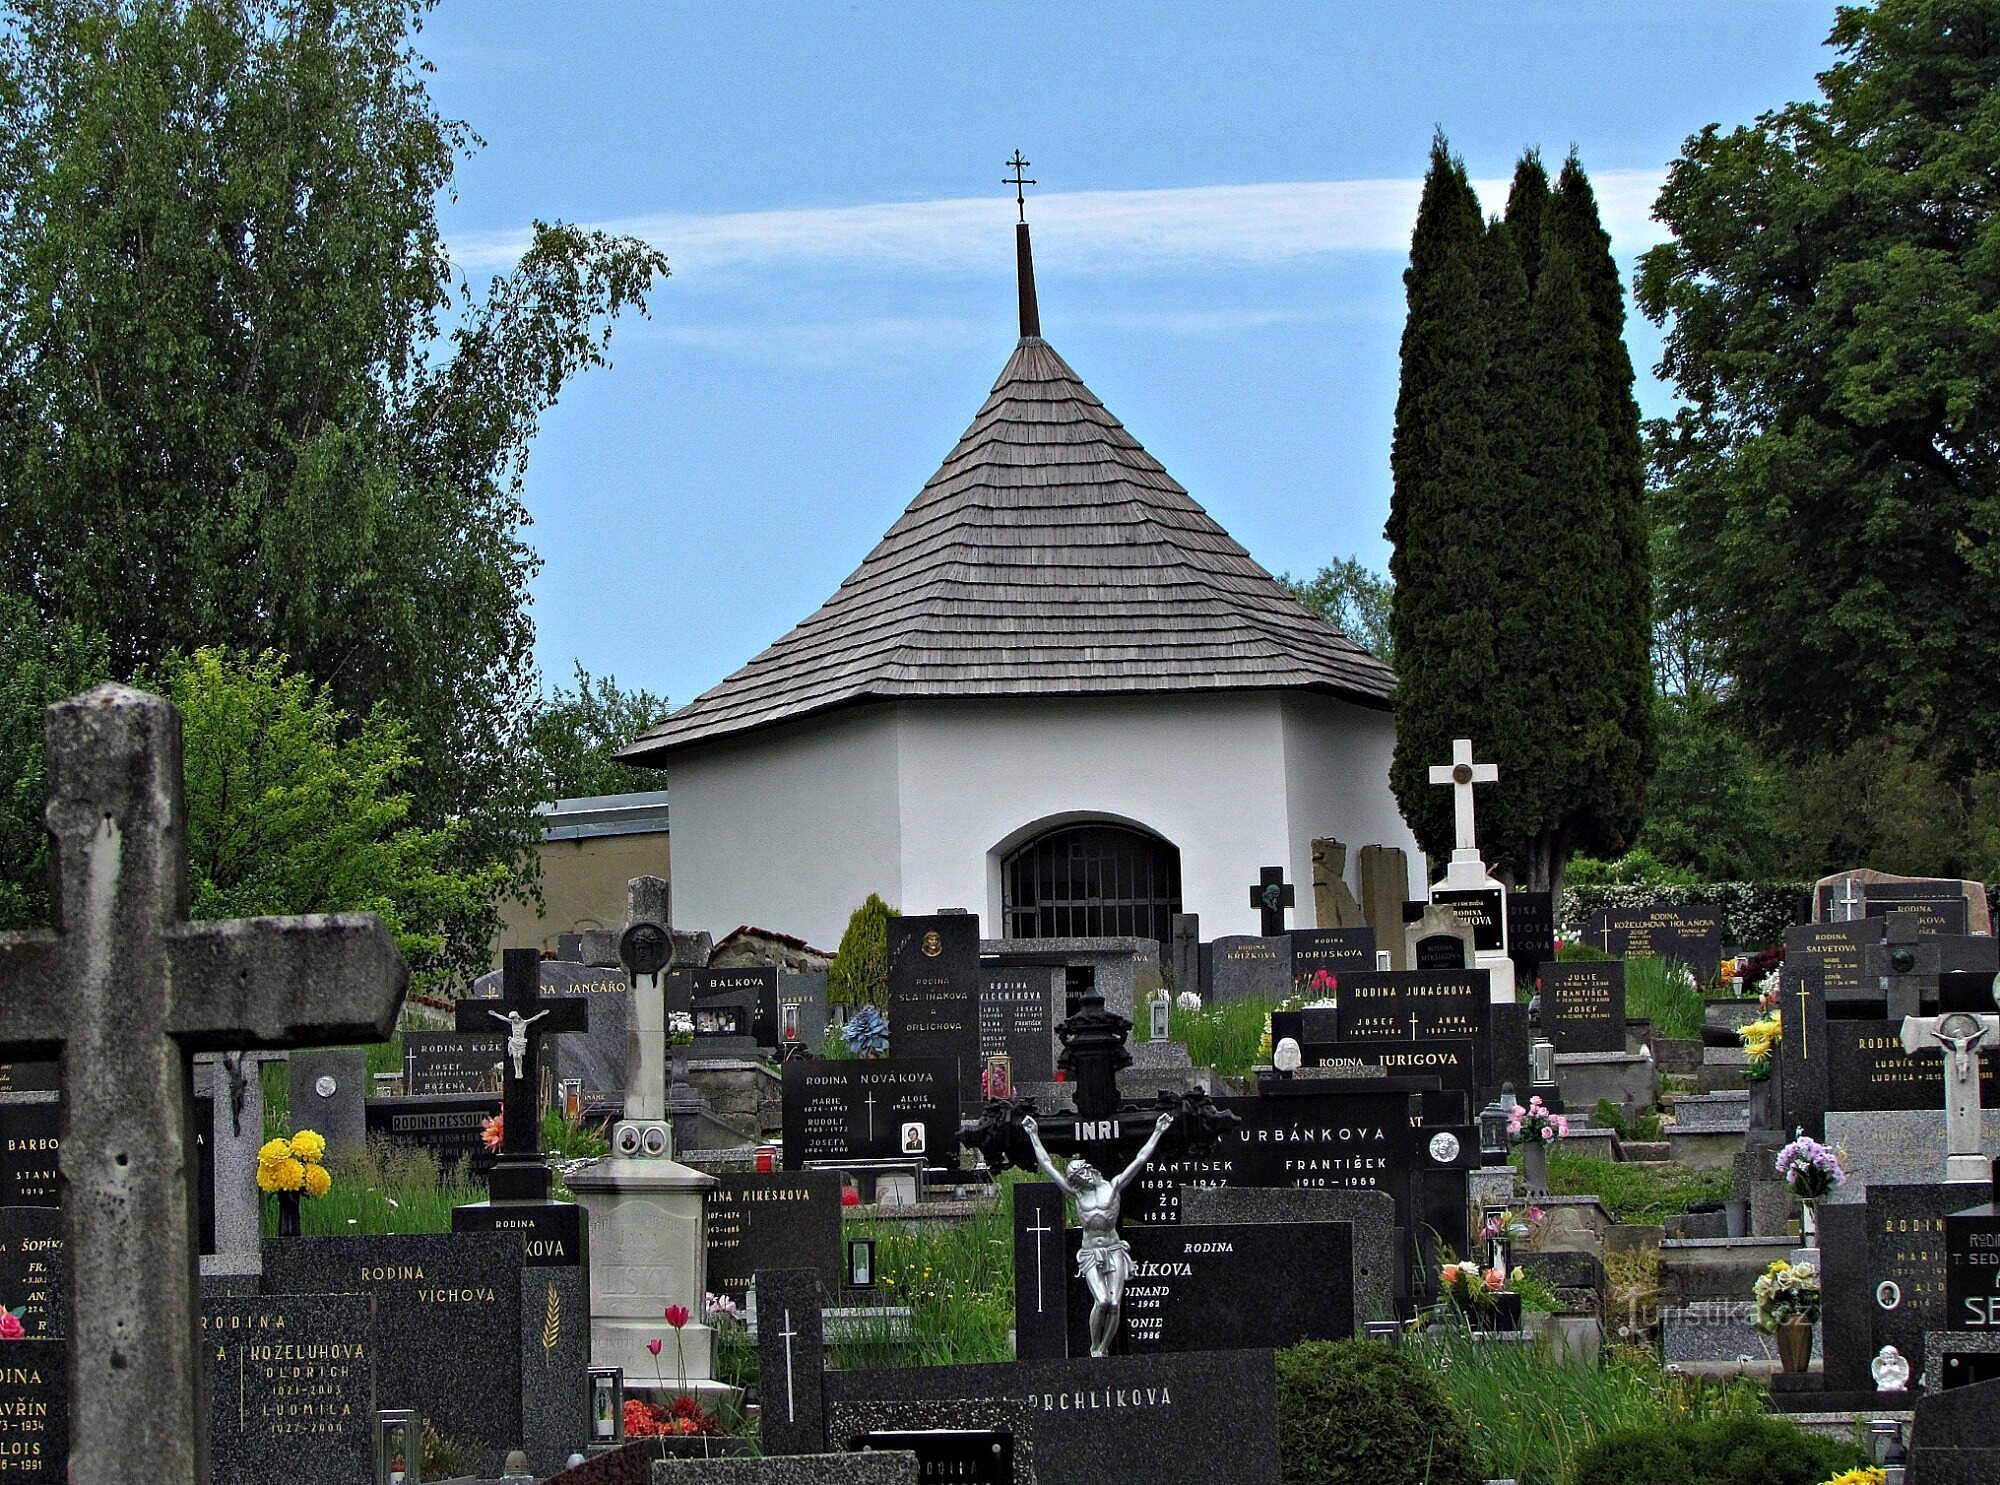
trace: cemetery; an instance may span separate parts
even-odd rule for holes
[[[843,582],[763,648],[704,629],[720,678],[679,706],[588,673],[550,694],[533,668],[524,467],[541,418],[669,269],[645,235],[536,220],[531,239],[447,248],[435,214],[472,132],[432,110],[418,5],[122,4],[13,8],[0,59],[0,269],[11,439],[0,441],[0,737],[16,786],[0,804],[0,1474],[62,1485],[928,1485],[1969,1485],[2000,1480],[2000,934],[2000,775],[1977,677],[1991,512],[1950,504],[1991,479],[1991,255],[1947,236],[1990,193],[1991,119],[1950,117],[1951,148],[1896,143],[1918,115],[2000,95],[2000,20],[1897,0],[1838,13],[1821,102],[1687,138],[1633,267],[1612,256],[1635,189],[1621,166],[1601,205],[1576,151],[1553,173],[1531,147],[1491,213],[1439,128],[1422,182],[1330,182],[1344,212],[1393,210],[1405,305],[1388,490],[1389,574],[1273,575],[1125,428],[1044,335],[1025,156],[1012,151],[1002,199],[946,202],[1003,270],[1012,349],[958,441]],[[709,551],[624,531],[598,588],[778,587],[749,513]],[[1051,304],[1095,336],[1137,320],[1075,300],[1133,205],[1050,192]],[[741,213],[689,233],[701,294],[779,253]],[[1625,284],[1662,333],[1678,414],[1641,423]],[[1849,199],[1925,228],[1808,283],[1804,259],[1852,227]],[[890,209],[810,229],[937,272],[945,239],[894,248]],[[1849,528],[1889,575],[1830,572],[1794,536]],[[1797,341],[1848,380],[1809,407],[1810,372],[1748,371]],[[1912,321],[1951,345],[1904,357],[1877,339]],[[483,299],[460,281],[482,252],[510,262]],[[1780,283],[1735,283],[1781,234]],[[112,257],[116,292],[101,315],[82,285]],[[1839,324],[1778,326],[1816,296]]]

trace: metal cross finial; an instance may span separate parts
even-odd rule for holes
[[[1023,159],[1018,148],[1009,161],[1004,164],[1013,171],[1013,176],[1002,183],[1016,185],[1017,203],[1021,221],[1025,223],[1025,199],[1023,189],[1025,185],[1038,183],[1033,179],[1023,177],[1023,171],[1031,166],[1031,162]]]

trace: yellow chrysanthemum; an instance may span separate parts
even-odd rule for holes
[[[1885,1474],[1881,1468],[1873,1466],[1865,1466],[1848,1470],[1827,1481],[1824,1485],[1883,1485]]]
[[[284,1139],[274,1139],[265,1143],[258,1152],[258,1162],[260,1167],[276,1165],[290,1158],[292,1152],[288,1141]]]
[[[289,1157],[283,1161],[259,1169],[259,1185],[265,1189],[280,1192],[298,1191],[304,1185],[306,1168],[303,1163]],[[265,1184],[267,1171],[269,1184]]]
[[[326,1144],[324,1138],[314,1131],[307,1129],[296,1132],[289,1141],[289,1153],[301,1161],[310,1164],[321,1162],[325,1154]]]
[[[317,1163],[308,1163],[303,1168],[304,1193],[310,1198],[317,1199],[324,1197],[330,1188],[332,1178],[324,1165]]]

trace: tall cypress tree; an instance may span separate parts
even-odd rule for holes
[[[1529,149],[1517,164],[1505,211],[1505,223],[1521,262],[1529,296],[1533,294],[1539,275],[1544,218],[1550,203],[1549,181],[1538,150]]]
[[[1483,413],[1490,353],[1481,293],[1482,219],[1464,170],[1441,135],[1434,139],[1405,278],[1408,314],[1401,344],[1401,374],[1392,453],[1392,498],[1387,528],[1395,590],[1390,622],[1398,669],[1397,732],[1390,781],[1402,812],[1427,854],[1448,853],[1453,842],[1450,792],[1429,783],[1428,768],[1448,758],[1453,737],[1483,735],[1483,703],[1497,676],[1493,627],[1481,601],[1499,579],[1491,539],[1490,484]]]
[[[1623,849],[1643,822],[1645,789],[1656,759],[1653,724],[1654,684],[1651,658],[1652,586],[1644,457],[1632,364],[1624,339],[1625,309],[1623,287],[1590,183],[1574,152],[1565,162],[1547,209],[1545,237],[1561,242],[1573,265],[1595,342],[1595,407],[1604,442],[1606,506],[1594,516],[1609,533],[1611,544],[1603,587],[1614,616],[1603,637],[1603,650],[1591,662],[1604,670],[1610,692],[1608,706],[1625,745],[1602,751],[1586,818],[1591,826],[1573,842],[1580,849],[1602,852]]]

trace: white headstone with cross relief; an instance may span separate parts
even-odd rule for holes
[[[1481,894],[1493,903],[1499,934],[1499,947],[1477,950],[1472,967],[1489,971],[1490,996],[1494,1003],[1512,1003],[1516,998],[1513,964],[1506,951],[1506,887],[1490,875],[1476,843],[1474,793],[1476,784],[1497,782],[1500,774],[1496,765],[1475,763],[1470,739],[1455,739],[1451,763],[1430,767],[1429,778],[1433,784],[1454,788],[1455,845],[1444,878],[1429,889],[1434,901],[1442,894],[1447,902],[1455,894]]]

